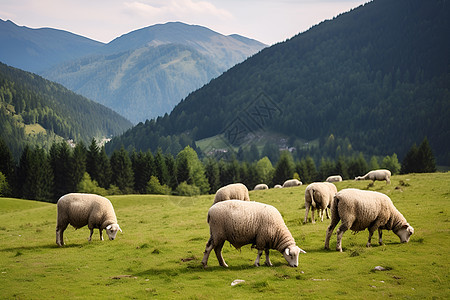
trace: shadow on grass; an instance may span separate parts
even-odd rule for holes
[[[0,249],[0,252],[5,252],[24,251],[33,251],[47,249],[55,249],[62,248],[60,249],[67,248],[81,248],[88,244],[71,244],[60,247],[55,244],[45,244],[47,245],[27,246],[14,247],[8,248],[4,248]]]
[[[169,277],[176,276],[188,273],[191,274],[195,273],[214,272],[221,272],[238,271],[254,269],[261,268],[274,268],[286,266],[288,265],[279,262],[273,263],[273,267],[269,267],[264,265],[257,267],[252,264],[228,265],[230,266],[226,268],[216,265],[208,265],[205,269],[199,260],[182,266],[178,268],[173,266],[165,268],[164,267],[158,268],[151,268],[141,272],[134,273],[133,276],[141,277],[152,276],[159,276],[164,275]]]

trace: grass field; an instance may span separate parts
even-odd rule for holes
[[[428,299],[450,299],[449,267],[450,225],[449,221],[450,195],[450,173],[395,175],[390,186],[378,181],[372,188],[368,186],[368,181],[347,181],[336,184],[339,189],[350,187],[374,190],[386,193],[415,229],[415,233],[408,244],[399,244],[399,238],[391,232],[384,232],[383,239],[386,245],[378,246],[376,234],[371,248],[366,248],[367,230],[353,235],[349,230],[343,237],[343,253],[323,250],[326,227],[329,221],[303,225],[305,186],[290,188],[250,192],[250,199],[271,204],[278,208],[298,245],[308,252],[300,256],[298,269],[289,267],[279,251],[271,251],[272,267],[262,266],[258,268],[253,266],[257,250],[251,250],[249,245],[237,250],[225,243],[224,257],[230,268],[219,267],[215,254],[211,254],[207,270],[200,266],[209,231],[206,221],[207,211],[214,196],[186,197],[141,195],[110,196],[123,232],[113,241],[99,241],[96,229],[92,243],[87,242],[89,231],[86,227],[78,230],[69,227],[64,234],[66,247],[58,248],[55,243],[56,206],[52,204],[0,197],[0,299],[46,299],[50,298],[91,299],[155,298],[160,299],[259,299],[300,299],[376,299],[387,298]],[[244,282],[231,287],[231,281],[241,278]],[[388,271],[373,271],[375,266],[384,266]],[[330,243],[332,250],[336,244],[335,233]]]

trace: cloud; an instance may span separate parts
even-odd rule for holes
[[[169,19],[193,18],[212,17],[219,18],[223,20],[228,20],[233,18],[232,14],[228,11],[224,9],[218,8],[209,2],[204,1],[184,0],[170,0],[166,1],[144,0],[128,2],[124,3],[126,13],[140,17],[156,19]]]

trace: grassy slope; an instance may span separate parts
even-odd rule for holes
[[[97,230],[93,243],[86,242],[89,232],[86,227],[76,231],[70,226],[65,232],[65,248],[57,248],[55,242],[56,206],[52,204],[12,199],[0,198],[0,298],[42,299],[47,298],[141,298],[145,297],[206,299],[217,298],[243,299],[264,297],[269,298],[383,298],[387,297],[448,299],[450,295],[449,272],[449,225],[450,173],[395,175],[390,186],[378,181],[372,189],[388,194],[416,231],[409,244],[400,244],[398,237],[391,232],[384,232],[384,246],[377,246],[375,235],[373,248],[366,248],[367,231],[353,235],[348,231],[343,238],[344,253],[322,250],[328,220],[321,223],[303,225],[300,221],[304,216],[304,186],[292,188],[250,192],[252,200],[270,203],[279,209],[299,246],[309,252],[300,257],[300,267],[290,269],[280,253],[271,250],[272,268],[262,266],[257,268],[252,265],[257,253],[247,245],[238,251],[226,244],[224,248],[224,257],[230,268],[220,268],[213,253],[210,257],[208,270],[201,269],[200,263],[209,232],[206,222],[206,214],[214,196],[188,197],[133,195],[111,197],[123,232],[115,241],[99,242]],[[368,182],[347,181],[337,184],[339,190],[347,187],[368,188]],[[384,272],[371,272],[377,264],[392,269]],[[231,288],[231,281],[243,278],[246,282]],[[336,238],[333,234],[330,247],[335,248]],[[401,180],[410,186],[401,185]]]

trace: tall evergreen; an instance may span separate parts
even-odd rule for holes
[[[99,170],[96,181],[97,181],[98,185],[103,188],[108,189],[110,186],[112,178],[112,171],[111,167],[110,160],[107,155],[105,149],[104,145],[100,150],[100,152],[98,155],[98,170]]]
[[[93,137],[87,151],[86,162],[86,170],[89,174],[92,180],[99,181],[100,165],[100,149],[96,141]]]
[[[282,151],[280,155],[280,158],[275,168],[273,180],[273,184],[283,184],[285,180],[292,179],[292,178],[295,171],[295,166],[291,153],[288,151]]]
[[[133,192],[134,183],[132,166],[130,158],[128,154],[123,147],[119,151],[115,150],[111,156],[110,162],[112,173],[111,183],[117,186],[123,194],[128,194]]]
[[[426,136],[418,148],[418,157],[417,159],[419,163],[419,172],[424,173],[429,173],[436,172],[436,167],[435,158],[432,151],[427,138]]]
[[[62,196],[68,193],[75,192],[78,182],[75,182],[74,173],[74,164],[72,152],[68,145],[64,140],[59,143],[53,143],[50,149],[50,159],[51,167],[53,171],[54,181],[54,195],[55,199],[59,199]]]
[[[74,149],[73,150],[73,167],[72,176],[74,183],[75,187],[78,187],[78,185],[81,181],[86,171],[86,164],[87,150],[83,142],[82,141],[78,143],[77,143]]]
[[[158,148],[154,158],[155,172],[158,179],[161,184],[162,185],[166,184],[167,185],[169,184],[170,180],[165,160],[164,155],[161,148]]]
[[[209,193],[211,194],[215,194],[216,192],[220,187],[220,177],[219,168],[218,164],[216,160],[211,158],[205,158],[204,160],[205,174],[209,184],[210,188]]]

